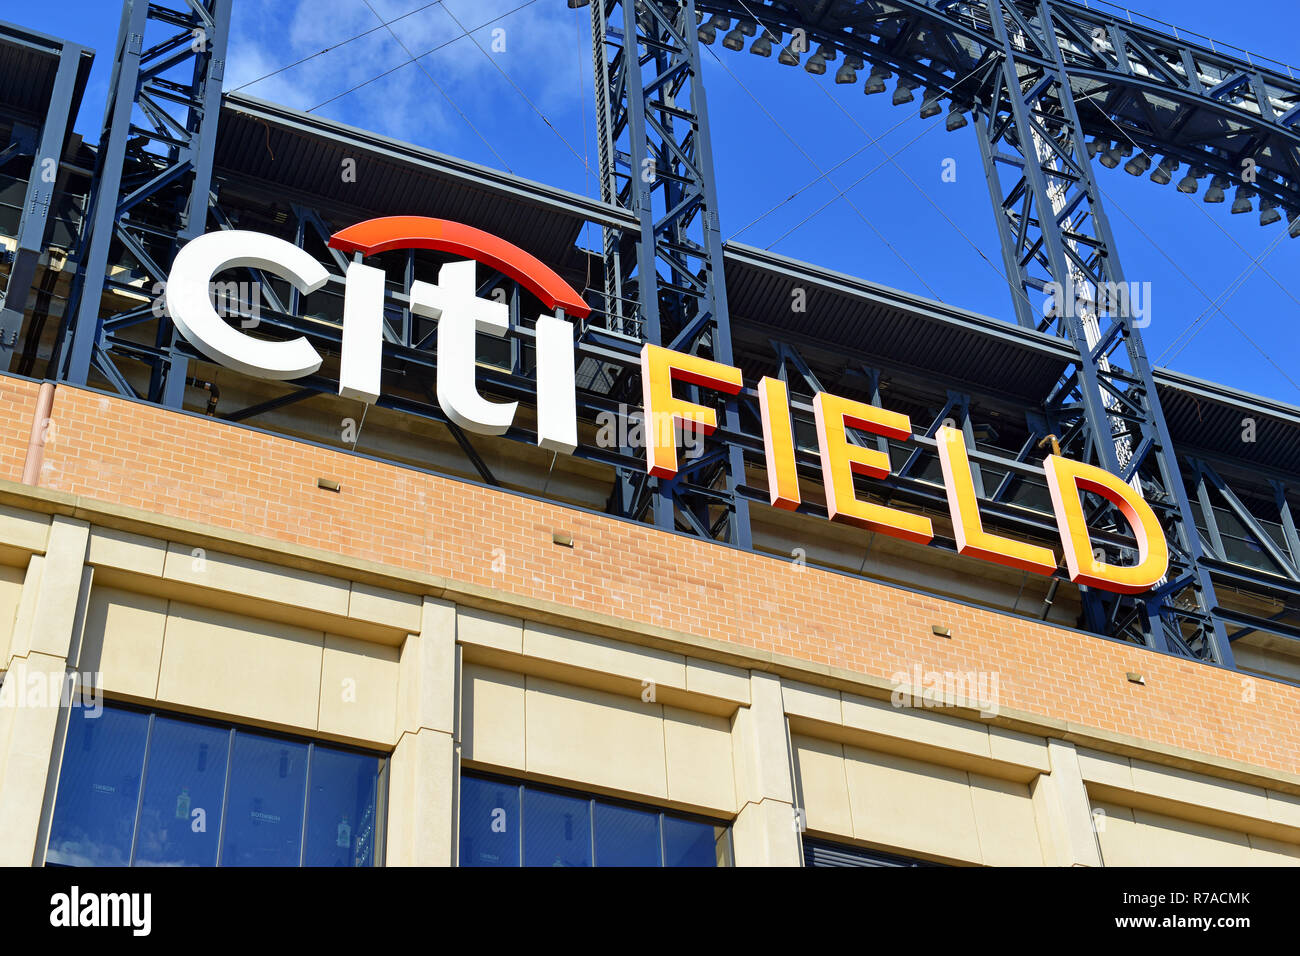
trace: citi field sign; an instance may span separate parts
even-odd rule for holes
[[[507,241],[464,224],[424,217],[387,217],[358,223],[332,235],[330,247],[367,256],[394,249],[424,248],[470,257],[442,265],[437,283],[413,281],[408,291],[412,312],[437,321],[436,398],[448,418],[466,430],[489,435],[503,435],[513,422],[518,402],[490,402],[476,390],[476,332],[504,337],[509,331],[508,305],[476,296],[475,261],[482,262],[526,287],[552,312],[536,318],[537,445],[569,455],[578,447],[574,335],[566,316],[586,317],[591,311],[576,290],[539,260]],[[317,372],[323,359],[305,337],[280,341],[255,338],[225,322],[214,308],[209,291],[214,276],[226,269],[251,267],[284,277],[305,294],[322,288],[330,278],[325,268],[304,250],[278,237],[250,231],[228,230],[199,235],[178,252],[165,288],[165,306],[184,337],[215,362],[248,375],[273,380],[290,380]],[[1122,594],[1146,592],[1166,575],[1168,544],[1156,516],[1137,490],[1104,469],[1050,454],[1044,467],[1070,581]],[[829,519],[925,545],[934,537],[928,517],[857,498],[854,474],[883,480],[891,472],[887,454],[849,442],[850,428],[904,441],[913,435],[909,416],[821,391],[812,401]],[[744,387],[739,368],[646,343],[640,352],[647,473],[665,479],[678,474],[678,434],[708,435],[718,428],[714,409],[673,396],[675,380],[734,396]],[[945,425],[935,436],[958,552],[1033,573],[1052,576],[1058,564],[1054,551],[983,529],[963,434]],[[338,394],[373,404],[380,394],[385,273],[355,260],[346,270]],[[788,392],[783,381],[765,376],[758,385],[770,504],[792,511],[801,503]],[[1080,497],[1087,491],[1114,503],[1131,527],[1139,552],[1133,565],[1114,565],[1095,558]]]

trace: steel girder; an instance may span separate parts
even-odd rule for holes
[[[605,229],[607,329],[616,334],[733,364],[708,117],[702,80],[693,0],[599,0],[591,5],[596,82],[597,128],[602,200],[633,212],[640,229],[631,235]],[[745,473],[741,448],[733,446],[684,462],[681,471],[672,481],[627,474],[618,484],[611,505],[615,512],[637,517],[649,506],[657,526],[725,540],[739,547],[750,547],[748,503],[735,492]],[[719,401],[719,420],[727,431],[737,431],[739,409],[735,400]]]
[[[206,231],[215,144],[232,0],[126,0],[123,7],[113,74],[97,162],[92,203],[78,253],[79,273],[71,295],[56,366],[63,380],[85,385],[93,368],[120,390],[128,387],[104,336],[109,329],[100,299],[114,288],[151,298],[161,289],[175,252],[190,239]],[[180,408],[186,383],[187,358],[178,347],[178,335],[166,315],[153,314],[154,336],[147,400]],[[135,263],[125,279],[116,272],[122,260]]]

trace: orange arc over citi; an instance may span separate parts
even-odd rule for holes
[[[524,250],[499,237],[459,222],[422,216],[391,216],[362,221],[334,233],[328,242],[331,247],[346,252],[360,252],[366,256],[390,250],[418,248],[447,252],[475,259],[517,281],[530,290],[550,309],[563,309],[566,314],[579,318],[586,318],[592,311],[576,290],[545,264]]]

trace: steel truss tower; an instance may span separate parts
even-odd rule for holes
[[[605,232],[607,318],[609,328],[645,342],[733,364],[707,107],[702,80],[694,0],[599,0],[591,5],[596,72],[597,128],[602,198],[635,214],[640,230],[633,236]],[[735,492],[745,476],[742,448],[733,443],[685,462],[673,480],[625,475],[614,491],[613,511],[637,518],[650,506],[656,526],[724,540],[746,549],[751,545],[747,501]],[[733,399],[721,403],[719,420],[724,432],[739,431],[739,403]]]
[[[1209,614],[1216,603],[1209,573],[1202,565],[1199,538],[1142,341],[1132,318],[1127,284],[1101,198],[1057,38],[1057,23],[1047,0],[1030,16],[1010,0],[988,0],[991,25],[1001,51],[975,122],[1017,317],[1023,326],[1054,332],[1074,345],[1080,360],[1044,403],[1064,454],[1119,475],[1140,489],[1160,517],[1170,548],[1170,575],[1154,591],[1135,599],[1084,588],[1084,607],[1089,629],[1227,664],[1232,656],[1223,626]],[[1112,506],[1094,517],[1096,525],[1122,531],[1127,523]]]
[[[125,395],[137,394],[108,355],[110,351],[126,352],[151,367],[146,399],[172,407],[182,406],[188,358],[177,349],[177,334],[167,316],[156,313],[157,294],[177,249],[206,229],[232,0],[125,0],[97,163],[92,202],[78,257],[80,269],[67,311],[76,320],[67,324],[56,364],[62,380],[85,385],[93,367]],[[114,289],[145,301],[135,309],[109,316],[101,314],[101,297]],[[123,332],[152,321],[157,323],[153,343],[129,339]],[[113,267],[124,260],[135,264],[125,275]]]

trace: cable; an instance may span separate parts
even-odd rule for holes
[[[589,161],[589,141],[587,135],[586,119],[587,102],[585,97],[584,72],[581,57],[576,58],[579,96],[579,114],[582,126],[583,158],[584,168],[587,174],[584,178],[584,194],[595,198],[595,193],[590,188],[591,180],[595,175],[591,169]],[[582,44],[581,8],[575,8],[574,12],[575,34],[577,49],[581,52]],[[586,270],[585,286],[591,286],[591,255],[584,255]],[[591,224],[588,220],[583,227],[584,239],[589,247]]]
[[[766,248],[770,250],[774,245],[782,241],[818,215],[846,193],[851,191],[863,183],[869,177],[888,163],[888,158],[877,164],[843,190],[837,190],[837,194],[801,220],[771,243]],[[921,138],[933,130],[936,126],[927,126],[924,130],[897,151],[900,154]],[[869,148],[869,143],[863,149]]]
[[[1176,357],[1205,325],[1204,321],[1214,311],[1223,312],[1219,305],[1236,293],[1256,268],[1253,264],[1244,269],[1217,298],[1210,300],[1210,304],[1171,341],[1157,361],[1162,363],[1171,350],[1177,349],[1171,358]],[[1270,255],[1280,238],[1279,236],[1267,250]],[[1183,338],[1187,336],[1186,340],[1179,344],[1179,340]]]
[[[354,92],[395,72],[460,40],[464,36],[456,36],[433,47],[417,56],[413,56],[403,62],[309,108],[306,112],[314,112],[322,107]],[[526,0],[526,2],[475,27],[474,30],[479,30],[503,19],[539,1],[537,0]]]
[[[416,65],[421,70],[440,93],[457,112],[465,122],[487,147],[507,171],[513,175],[513,170],[500,154],[483,135],[450,96],[416,58]],[[384,23],[388,32],[408,56],[413,56],[410,50],[391,27]],[[382,22],[382,18],[374,9],[369,0],[362,0],[363,4],[367,7],[374,16]]]
[[[764,114],[811,164],[820,173],[826,175],[819,164],[768,110],[763,104],[748,88],[726,65],[712,48],[708,47],[710,53],[724,70],[755,103]],[[849,198],[841,193],[845,201],[881,241],[907,268],[930,293],[935,299],[942,302],[942,298],[916,270],[908,260],[902,256],[869,219]],[[840,189],[835,183],[827,177],[833,188]]]
[[[569,142],[552,123],[548,117],[539,109],[497,61],[464,27],[447,6],[443,6],[443,10],[466,35],[519,94],[527,104],[545,123],[584,166],[587,172],[591,173],[590,165]]]
[[[386,22],[350,37],[340,42],[324,48],[280,68],[241,85],[226,92],[234,93],[274,76],[326,53],[340,48],[354,41],[377,31],[383,28],[443,2],[443,0],[432,0],[418,8]]]
[[[823,179],[825,174],[817,176],[802,187],[730,236],[727,241],[735,238],[769,215],[785,205]],[[911,116],[905,116],[902,120],[856,150],[844,159],[829,168],[827,173],[832,172],[878,143],[890,134],[910,121]],[[921,137],[918,136],[897,150],[893,155],[898,156]],[[849,187],[850,191],[863,180],[860,180]],[[934,126],[927,126],[925,133],[929,132]],[[881,167],[873,167],[872,173]]]
[[[817,88],[870,140],[867,146],[876,146],[886,158],[940,214],[975,251],[977,255],[1021,297],[1033,311],[1034,305],[1023,290],[1017,287],[1011,280],[957,224],[942,208],[911,176],[895,159],[900,150],[890,156],[878,142],[888,131],[879,137],[873,137],[843,105],[811,74],[807,74]],[[984,63],[980,62],[966,74],[938,92],[939,96],[949,93],[984,67]],[[740,5],[753,20],[767,33],[775,35],[753,12],[744,1],[740,0]]]
[[[826,177],[823,175],[819,175],[801,187],[735,232],[728,237],[726,242],[730,242],[779,209],[790,202]],[[863,146],[829,168],[827,174],[833,172],[853,159],[869,148],[871,144],[864,144]]]

